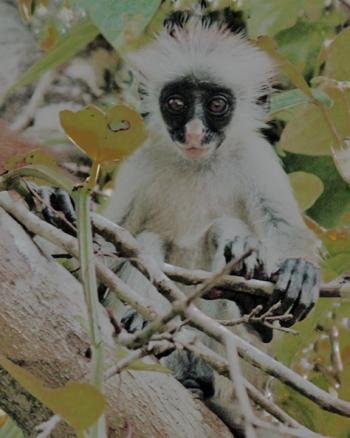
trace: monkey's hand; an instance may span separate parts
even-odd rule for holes
[[[226,243],[224,249],[224,255],[226,263],[228,263],[232,260],[238,259],[244,256],[248,251],[252,251],[251,254],[239,263],[233,273],[239,275],[241,275],[250,280],[257,272],[257,271],[261,270],[262,264],[260,257],[261,251],[261,243],[255,238],[251,236],[236,236],[234,239]]]
[[[238,236],[226,243],[224,249],[224,255],[226,263],[228,263],[232,260],[240,258],[250,250],[253,252],[241,262],[232,273],[238,275],[243,276],[248,279],[255,277],[262,279],[266,277],[264,273],[264,268],[261,254],[263,253],[261,243],[255,238],[251,236],[246,236],[244,237]],[[263,309],[266,307],[266,298],[262,297],[254,296],[244,293],[235,293],[235,301],[242,315],[249,315],[257,306],[261,305]],[[255,331],[263,342],[271,342],[273,333],[272,328],[265,325],[261,322],[249,322],[248,326]]]
[[[292,258],[284,261],[277,272],[277,279],[275,289],[268,303],[269,308],[280,300],[281,306],[274,312],[277,316],[288,312],[294,317],[292,319],[280,322],[281,325],[289,327],[298,321],[303,320],[314,306],[318,298],[321,278],[320,271],[316,266],[302,258]]]

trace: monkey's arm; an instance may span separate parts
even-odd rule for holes
[[[276,288],[269,304],[271,305],[280,300],[282,304],[278,313],[289,311],[295,318],[283,324],[291,325],[295,322],[304,318],[316,303],[319,293],[320,275],[318,267],[319,255],[319,242],[310,230],[305,225],[296,202],[287,176],[281,167],[270,145],[265,142],[261,141],[250,160],[250,167],[247,171],[251,181],[247,186],[247,203],[246,208],[249,221],[257,237],[262,243],[262,258],[267,274],[277,272],[277,279]]]

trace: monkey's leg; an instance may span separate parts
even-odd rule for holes
[[[214,392],[214,374],[212,369],[204,362],[195,357],[193,354],[185,351],[174,351],[161,360],[167,367],[173,371],[175,377],[187,388],[199,397],[203,398],[210,397]],[[170,305],[140,272],[127,261],[117,273],[122,279],[138,293],[142,295],[152,307],[161,314],[170,309]],[[164,263],[165,254],[163,242],[158,235],[152,232],[144,231],[136,237],[138,241],[145,251],[155,259],[160,264]],[[123,306],[118,312],[121,322],[128,331],[133,332],[140,330],[145,327],[147,323],[135,310],[128,306]]]
[[[133,266],[131,262],[126,261],[120,265],[116,272],[119,277],[145,299],[150,307],[158,313],[163,313],[170,308],[170,304],[154,287],[146,277]],[[137,241],[146,253],[153,257],[155,261],[161,265],[164,261],[165,253],[163,241],[158,234],[149,231],[145,231],[136,236]],[[130,332],[134,332],[143,329],[147,322],[132,308],[118,301],[116,305],[113,305],[114,314],[117,319],[120,319],[125,328]]]

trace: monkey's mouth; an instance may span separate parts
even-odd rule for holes
[[[193,146],[186,146],[183,150],[183,151],[186,156],[187,157],[191,159],[196,160],[200,159],[207,155],[210,148],[197,147]]]
[[[202,160],[208,158],[216,149],[216,143],[212,141],[207,143],[195,142],[182,142],[176,141],[174,143],[181,154],[183,156],[187,159],[192,160]]]

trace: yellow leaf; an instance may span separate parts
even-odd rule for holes
[[[46,387],[43,382],[24,369],[16,365],[0,353],[0,365],[29,392],[55,413],[63,418],[77,431],[84,430],[94,425],[104,411],[106,403],[102,394],[95,388],[87,383],[73,382],[68,382],[64,387],[53,389]]]
[[[302,211],[305,211],[311,207],[323,192],[324,188],[322,181],[315,174],[307,173],[302,171],[298,171],[289,174],[289,179],[299,206]]]
[[[24,21],[29,21],[31,17],[32,13],[32,6],[33,0],[18,0],[18,6],[22,17]]]
[[[26,21],[30,21],[31,17],[32,17],[33,5],[33,0],[17,0],[18,2],[18,6],[23,20]],[[48,3],[48,0],[36,0],[35,5],[35,6],[40,5],[47,7]]]
[[[8,418],[8,417],[5,412],[0,409],[0,428],[4,425]]]
[[[41,149],[38,148],[22,154],[18,154],[11,157],[6,161],[4,165],[4,169],[8,171],[27,165],[44,165],[51,168],[58,168],[55,159],[50,155]]]
[[[111,160],[118,160],[130,154],[146,139],[146,132],[143,121],[140,115],[131,108],[125,105],[119,105],[111,108],[105,113],[96,107],[91,105],[77,112],[65,110],[60,113],[60,121],[62,126],[69,138],[95,162],[100,163]]]

